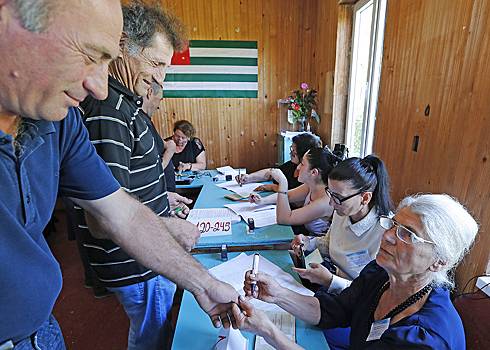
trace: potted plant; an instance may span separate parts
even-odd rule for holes
[[[310,119],[314,119],[318,124],[320,121],[320,117],[316,111],[317,105],[316,96],[317,98],[317,91],[309,87],[308,84],[304,82],[300,84],[300,89],[294,90],[291,96],[286,99],[288,103],[288,109],[291,110],[293,116],[293,120],[299,124],[299,131],[310,131]]]

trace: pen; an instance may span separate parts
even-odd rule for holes
[[[238,172],[238,181],[239,179],[238,183],[239,181],[239,186],[242,187],[242,182],[240,176],[240,170],[241,170],[239,167]]]
[[[174,213],[176,214],[182,211],[184,209],[181,207],[177,207],[176,209],[175,207]]]
[[[255,277],[258,272],[259,261],[260,255],[257,253],[255,253],[253,258],[252,273]],[[256,281],[252,281],[252,296],[256,291],[257,287],[257,283]]]

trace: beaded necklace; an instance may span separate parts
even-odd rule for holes
[[[409,297],[390,311],[383,317],[381,319],[391,318],[400,313],[418,301],[432,290],[432,285],[429,283],[423,288],[414,294]],[[374,314],[377,306],[383,293],[389,288],[390,283],[387,280],[383,285],[379,291],[372,308],[372,314],[374,319]]]

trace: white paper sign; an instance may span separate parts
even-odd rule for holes
[[[203,218],[195,223],[201,233],[201,235],[206,237],[211,236],[217,236],[230,235],[232,234],[231,221],[229,220],[225,220],[217,218],[211,218],[207,219]]]

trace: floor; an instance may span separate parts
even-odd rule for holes
[[[95,299],[92,290],[84,287],[83,271],[75,241],[67,240],[66,224],[64,212],[57,210],[56,215],[57,221],[55,225],[57,231],[49,233],[48,242],[53,252],[60,264],[63,274],[63,287],[54,309],[54,314],[62,329],[67,349],[74,350],[118,350],[127,348],[127,335],[129,323],[124,311],[114,296],[109,296],[102,299]]]

